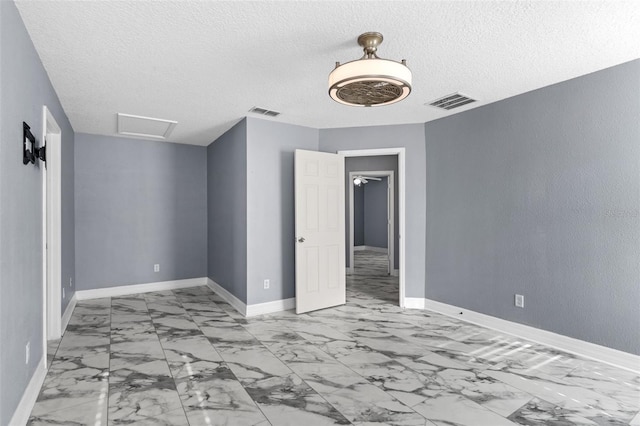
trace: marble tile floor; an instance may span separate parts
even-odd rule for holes
[[[356,252],[356,272],[348,278],[346,305],[301,315],[289,311],[245,319],[206,287],[91,300],[78,302],[62,340],[50,343],[49,371],[28,423],[32,425],[324,425],[328,424],[457,426],[544,425],[640,425],[640,377],[633,373],[428,311],[402,310],[397,306],[398,290],[397,278],[387,276],[383,255],[370,252]]]

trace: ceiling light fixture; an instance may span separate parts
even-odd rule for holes
[[[380,58],[376,55],[377,47],[383,42],[383,35],[377,32],[368,32],[359,36],[357,40],[359,45],[364,48],[364,56],[360,59],[342,64],[336,61],[336,66],[329,76],[329,94],[331,98],[340,103],[352,106],[363,106],[367,107],[393,104],[407,97],[411,91],[412,74],[404,59],[400,62]]]

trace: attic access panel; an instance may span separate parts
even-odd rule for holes
[[[124,135],[161,139],[165,140],[169,137],[177,123],[176,121],[141,116],[119,113],[118,114],[118,133]]]

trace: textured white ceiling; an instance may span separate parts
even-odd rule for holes
[[[84,2],[19,0],[17,6],[74,129],[78,132],[115,135],[117,112],[179,121],[169,140],[206,146],[256,106],[282,112],[276,121],[321,128],[425,122],[588,73],[640,57],[640,2],[508,1],[459,2],[431,1],[408,2],[402,1],[88,1]],[[327,78],[336,61],[347,62],[363,55],[356,41],[358,34],[375,30],[385,35],[378,56],[396,60],[405,59],[413,72],[413,91],[407,99],[395,105],[367,109],[339,105],[327,96]],[[448,113],[423,104],[431,100],[458,91],[481,101]]]

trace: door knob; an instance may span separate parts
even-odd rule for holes
[[[306,240],[305,239],[304,237],[300,237],[299,239],[298,237],[298,242],[302,243]]]

